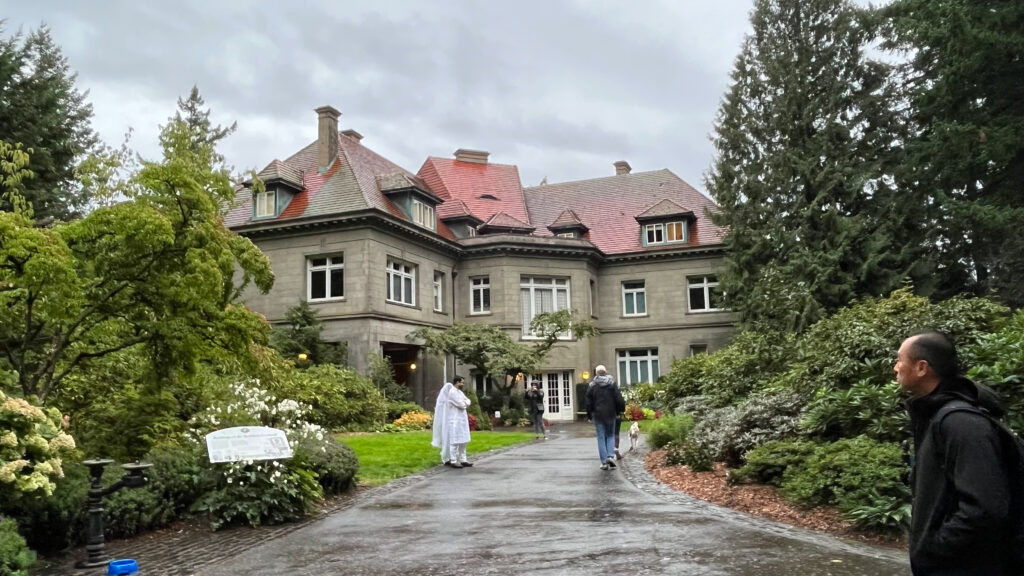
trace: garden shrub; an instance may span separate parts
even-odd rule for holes
[[[64,462],[65,475],[55,481],[54,493],[49,497],[41,497],[23,498],[16,502],[0,501],[0,506],[7,515],[17,518],[21,532],[31,548],[43,554],[52,554],[65,551],[80,543],[85,525],[86,500],[89,483],[86,468],[76,461],[68,460]]]
[[[689,414],[698,420],[703,417],[712,409],[704,396],[696,395],[698,396],[688,396],[680,398],[675,401],[675,406],[673,411],[677,414],[685,413]]]
[[[431,414],[420,411],[406,412],[393,422],[394,426],[399,430],[403,431],[422,430],[431,428],[433,418]]]
[[[980,336],[975,344],[962,350],[961,357],[965,364],[971,367],[967,375],[976,381],[986,383],[1008,401],[1007,424],[1019,434],[1024,434],[1024,309],[1016,311],[1007,324],[996,332]]]
[[[653,448],[658,449],[664,447],[670,443],[680,445],[687,441],[694,426],[694,418],[686,413],[678,415],[668,415],[651,423],[646,433],[646,440]]]
[[[904,437],[908,419],[906,411],[902,404],[902,396],[897,382],[893,380],[880,385],[870,379],[865,378],[855,383],[848,389],[820,388],[811,402],[801,424],[801,428],[815,437],[830,441],[843,437],[865,435],[879,441],[898,441]]]
[[[325,495],[332,495],[342,493],[354,485],[359,466],[358,458],[354,451],[347,445],[327,435],[322,441],[314,438],[305,438],[296,445],[293,458],[300,466],[313,471]]]
[[[477,426],[482,430],[491,430],[491,423],[490,418],[485,418],[476,391],[467,388],[464,392],[471,402],[467,412],[477,420]]]
[[[414,402],[387,402],[387,422],[393,422],[407,412],[428,412]]]
[[[804,407],[798,396],[788,393],[754,395],[739,405],[711,410],[694,425],[692,440],[712,454],[715,460],[723,461],[730,467],[736,467],[742,464],[744,455],[753,448],[768,441],[792,436],[797,432]]]
[[[412,392],[408,387],[398,383],[395,379],[395,372],[390,360],[382,355],[370,354],[369,359],[369,368],[367,377],[386,399],[390,401],[407,402],[412,401],[413,397]]]
[[[857,529],[889,533],[906,533],[909,529],[911,517],[911,506],[909,489],[903,494],[892,496],[883,496],[873,489],[869,489],[867,495],[869,502],[853,508],[843,516],[853,522]]]
[[[254,462],[240,462],[212,464],[207,475],[210,487],[192,508],[196,511],[209,513],[211,529],[216,530],[226,525],[245,523],[254,527],[263,524],[277,524],[300,519],[312,511],[323,498],[323,490],[314,471],[301,466],[301,462],[269,460]]]
[[[53,408],[42,409],[21,398],[9,397],[0,391],[0,503],[11,503],[24,497],[51,496],[55,487],[55,480],[63,476],[62,459],[75,454],[75,443],[73,438],[62,430],[62,415]]]
[[[625,408],[624,415],[624,420],[637,421],[645,419],[644,410],[639,405],[632,403],[628,403]]]
[[[386,401],[372,381],[359,375],[355,370],[326,364],[311,367],[307,370],[293,370],[277,389],[271,390],[279,397],[292,399],[310,406],[308,420],[332,430],[368,430],[383,422],[387,413]]]
[[[878,442],[865,436],[858,436],[819,446],[803,463],[788,467],[783,476],[781,487],[783,495],[792,502],[807,507],[826,505],[836,505],[845,515],[862,506],[876,505],[878,495],[888,498],[899,498],[906,494],[906,487],[902,480],[905,470],[900,447],[897,443]]]
[[[0,517],[0,576],[28,576],[30,567],[35,563],[36,555],[27,545],[25,540],[18,532],[18,526],[14,519]]]
[[[674,361],[671,370],[664,377],[665,388],[670,396],[676,398],[695,395],[704,395],[711,407],[722,407],[736,402],[761,389],[771,376],[785,370],[792,356],[794,337],[773,332],[748,331],[738,334],[730,345],[711,354],[699,354]]]
[[[732,471],[730,478],[736,482],[750,480],[761,484],[780,485],[785,471],[792,466],[800,465],[814,452],[816,444],[807,440],[793,439],[767,441],[747,452],[745,456],[746,463],[741,467]]]
[[[204,495],[193,505],[192,510],[209,513],[212,528],[217,529],[224,525],[244,522],[254,526],[265,523],[279,523],[300,518],[313,509],[322,499],[323,493],[316,472],[304,466],[303,458],[282,461],[249,461],[213,464],[205,469],[203,476]],[[257,387],[258,382],[236,384],[232,389],[233,399],[199,414],[190,422],[192,439],[199,444],[208,432],[230,426],[257,425],[276,427],[284,430],[293,449],[304,441],[323,441],[327,435],[321,427],[308,421],[309,407],[290,399],[279,401],[271,394]],[[340,370],[329,366],[317,366],[306,372],[324,368]]]

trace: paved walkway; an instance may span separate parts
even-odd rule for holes
[[[298,525],[271,528],[230,530],[174,544],[172,534],[145,544],[134,540],[131,556],[139,560],[141,575],[265,576],[292,575],[489,575],[659,574],[787,576],[792,575],[907,575],[909,570],[904,553],[851,543],[745,515],[691,498],[658,483],[644,470],[640,453],[629,454],[615,471],[600,471],[591,427],[577,424],[556,426],[550,439],[482,456],[472,469],[438,468],[360,493],[320,518]]]

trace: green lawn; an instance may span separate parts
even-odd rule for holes
[[[439,464],[440,460],[439,451],[431,445],[431,431],[420,431],[418,432],[361,434],[341,434],[336,437],[351,447],[358,455],[360,465],[357,479],[359,484],[373,486],[384,484],[392,480],[416,473]],[[474,431],[467,450],[469,454],[484,452],[493,449],[530,441],[534,438],[531,432],[508,432]]]

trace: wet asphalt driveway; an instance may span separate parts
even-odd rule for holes
[[[616,471],[600,471],[592,428],[582,425],[557,426],[550,439],[481,457],[472,469],[436,469],[325,518],[235,557],[202,569],[203,576],[356,575],[488,575],[659,574],[780,576],[799,575],[906,575],[910,572],[903,552],[882,550],[768,522],[699,501],[662,486],[647,475],[637,454],[628,455]]]

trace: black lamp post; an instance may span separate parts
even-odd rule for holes
[[[144,486],[147,481],[143,471],[153,465],[149,463],[130,463],[121,465],[127,473],[118,481],[105,489],[102,485],[103,469],[115,461],[107,459],[94,459],[81,462],[90,469],[91,482],[88,492],[88,523],[86,545],[88,559],[76,562],[76,568],[92,568],[107,565],[110,560],[104,553],[103,498],[108,495],[124,487],[137,488]]]

